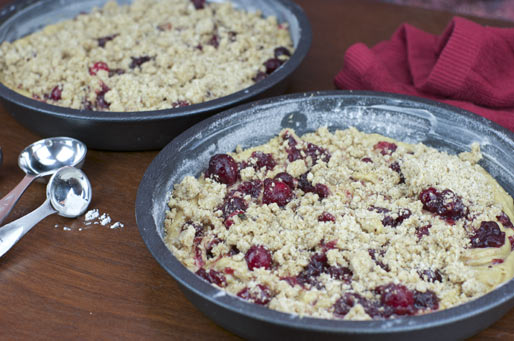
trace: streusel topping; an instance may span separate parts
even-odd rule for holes
[[[176,186],[169,201],[170,210],[165,221],[166,241],[173,253],[184,265],[207,281],[238,297],[279,311],[322,318],[369,319],[421,314],[451,307],[481,296],[514,276],[514,257],[511,252],[514,242],[514,205],[511,197],[477,163],[481,157],[479,146],[475,144],[470,151],[456,157],[421,144],[411,145],[374,134],[365,134],[353,128],[331,133],[325,127],[299,138],[289,128],[262,146],[213,156],[205,173],[198,179],[188,175]]]
[[[220,3],[209,3],[202,0],[136,0],[130,5],[118,5],[114,2],[108,2],[102,9],[94,8],[90,14],[82,14],[71,20],[63,21],[11,43],[3,42],[0,46],[0,81],[11,89],[30,97],[56,105],[78,109],[110,111],[133,111],[154,110],[184,106],[211,100],[239,91],[263,79],[282,65],[294,53],[287,23],[278,23],[274,16],[264,18],[260,12],[251,13],[233,8],[230,2]]]

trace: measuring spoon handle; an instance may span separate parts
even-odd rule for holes
[[[21,196],[28,187],[37,177],[33,175],[25,175],[25,177],[5,196],[0,200],[0,225],[1,225]]]
[[[38,223],[43,219],[52,214],[57,212],[52,206],[48,198],[42,205],[30,213],[0,228],[0,258],[29,231]]]

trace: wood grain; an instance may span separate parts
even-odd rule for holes
[[[157,152],[107,152],[90,150],[83,168],[89,177],[93,187],[93,200],[91,206],[109,214],[113,220],[122,222],[126,227],[119,230],[98,225],[86,230],[78,231],[83,225],[83,218],[72,220],[53,215],[47,218],[39,224],[0,260],[0,333],[2,339],[134,339],[227,340],[239,338],[219,327],[205,317],[187,301],[172,278],[160,267],[147,250],[138,232],[134,215],[134,206],[138,184],[145,170]],[[449,13],[365,1],[319,0],[298,0],[312,22],[313,34],[313,45],[305,61],[293,76],[288,92],[334,89],[332,79],[341,66],[344,52],[352,43],[361,42],[371,45],[388,38],[402,22],[407,22],[431,33],[441,33],[453,15]],[[17,155],[24,147],[40,138],[20,125],[0,106],[0,145],[4,152],[4,163],[0,168],[0,195],[4,195],[21,180],[23,173],[17,166]],[[26,192],[6,222],[17,218],[32,211],[44,201],[44,183],[34,183]],[[498,322],[473,339],[514,339],[514,310]],[[513,26],[507,23],[476,19],[480,23]],[[73,231],[63,231],[64,226],[70,227]],[[0,0],[0,5],[5,5],[8,1]]]

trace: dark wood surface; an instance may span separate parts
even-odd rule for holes
[[[0,339],[7,339],[182,339],[239,339],[206,318],[183,296],[174,280],[160,267],[147,250],[138,232],[134,215],[134,206],[138,184],[147,167],[158,152],[108,152],[89,150],[83,169],[90,178],[93,188],[93,200],[90,207],[108,213],[114,221],[120,221],[126,226],[120,230],[97,225],[90,229],[79,231],[83,224],[83,217],[73,220],[54,215],[43,220],[0,260]],[[433,33],[441,33],[453,14],[365,1],[321,0],[298,0],[312,22],[313,43],[308,57],[295,74],[288,92],[334,89],[332,79],[341,66],[345,50],[353,43],[362,42],[371,45],[388,38],[401,23],[406,22]],[[24,147],[40,138],[27,130],[11,118],[4,108],[0,106],[0,144],[4,153],[4,162],[0,169],[0,196],[4,195],[20,181],[24,174],[17,166],[17,155]],[[45,184],[35,182],[26,192],[6,222],[21,217],[39,206],[45,200]],[[501,319],[474,339],[514,339],[514,310]],[[513,24],[474,19],[478,22],[506,26]],[[70,227],[72,231],[63,230],[64,225]],[[8,2],[0,0],[0,6]]]

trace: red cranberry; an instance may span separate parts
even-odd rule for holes
[[[285,47],[281,46],[274,49],[274,54],[275,58],[277,58],[283,55],[290,57],[291,55],[290,51]]]
[[[113,34],[113,35],[97,38],[98,44],[98,46],[104,48],[107,42],[112,40],[120,34]]]
[[[376,288],[376,292],[380,295],[380,299],[381,303],[392,308],[395,315],[410,315],[414,313],[414,296],[413,292],[403,285],[391,283],[387,285],[380,286]]]
[[[227,229],[234,224],[233,217],[237,215],[238,217],[242,219],[246,218],[246,217],[243,211],[239,210],[238,210],[229,214],[227,218],[225,219],[224,224]]]
[[[501,264],[505,261],[502,259],[492,259],[491,263],[493,264],[491,265]]]
[[[368,157],[365,157],[361,159],[362,162],[369,163],[373,163],[372,159]]]
[[[245,200],[239,197],[235,196],[231,196],[226,198],[223,204],[223,205],[220,209],[222,210],[223,214],[224,217],[227,218],[232,215],[233,217],[232,213],[237,212],[239,212],[244,213],[248,207],[248,205]],[[239,214],[241,213],[236,213]]]
[[[242,183],[238,186],[237,190],[246,195],[248,194],[252,197],[254,198],[258,198],[262,190],[263,185],[261,180],[256,179],[258,180],[246,181]]]
[[[172,103],[172,108],[176,108],[185,107],[191,105],[191,103],[187,101],[183,100],[179,100],[177,101]]]
[[[343,281],[346,283],[350,283],[353,275],[353,272],[347,267],[343,267],[331,266],[327,269],[327,273],[334,279]]]
[[[414,308],[418,310],[436,310],[439,308],[438,304],[439,300],[436,294],[428,289],[426,292],[421,292],[416,290],[414,293]]]
[[[272,259],[271,252],[261,245],[252,245],[245,255],[245,259],[247,263],[249,270],[252,271],[257,268],[271,269]]]
[[[389,266],[377,258],[377,252],[379,256],[382,257],[385,255],[385,250],[368,249],[368,253],[377,266],[378,266],[384,270],[384,271],[389,272],[390,270]]]
[[[467,215],[467,209],[462,202],[460,198],[452,191],[448,189],[438,192],[435,188],[431,187],[422,191],[419,195],[419,199],[423,204],[423,208],[428,211],[446,219],[450,224],[454,224],[454,221],[462,218]]]
[[[213,179],[218,182],[228,185],[234,184],[237,180],[239,175],[237,163],[235,161],[230,155],[224,154],[216,154],[210,158],[209,162],[209,166],[206,172],[205,176]]]
[[[289,188],[293,190],[296,186],[295,184],[296,180],[294,179],[292,175],[291,175],[286,172],[282,172],[275,175],[274,180],[277,180],[282,182],[286,184]]]
[[[55,86],[52,90],[49,97],[52,100],[57,101],[61,100],[62,90],[59,86]]]
[[[202,251],[200,247],[199,246],[203,238],[204,237],[196,237],[198,238],[194,238],[194,249],[195,257],[194,255],[195,265],[198,267],[203,267],[205,263],[203,257]]]
[[[429,230],[432,226],[433,225],[430,224],[420,227],[416,230],[416,234],[418,238],[419,241],[423,236],[427,235],[427,237],[430,233]]]
[[[283,62],[280,59],[276,58],[271,58],[264,62],[264,66],[266,67],[266,72],[267,74],[271,74],[273,72],[281,66]]]
[[[108,109],[110,105],[105,99],[105,94],[110,90],[102,81],[101,83],[101,90],[97,91],[96,93],[97,95],[95,105],[97,110]]]
[[[265,79],[266,77],[267,79],[267,74],[261,71],[258,71],[256,75],[251,79],[256,83]]]
[[[297,276],[297,282],[302,286],[308,284],[315,287],[318,283],[317,278],[323,273],[328,273],[329,266],[327,257],[325,253],[319,253],[312,255],[309,263]]]
[[[335,215],[334,217],[331,213],[325,212],[322,213],[322,214],[318,216],[318,221],[323,222],[335,222],[336,220]]]
[[[210,258],[214,258],[214,254],[212,252],[213,248],[217,245],[223,241],[216,237],[215,238],[208,242],[206,246],[206,255],[208,259]]]
[[[272,295],[270,289],[265,285],[261,284],[257,284],[255,288],[251,291],[247,286],[239,292],[237,296],[245,300],[251,301],[257,304],[261,305],[265,305],[271,301]]]
[[[132,60],[129,66],[130,69],[133,69],[137,67],[141,67],[141,65],[151,60],[152,58],[149,56],[142,56],[140,57],[131,57],[131,61]]]
[[[509,236],[508,238],[511,245],[511,251],[514,251],[514,236]]]
[[[251,154],[251,158],[253,158],[257,160],[255,165],[254,168],[258,170],[264,167],[268,170],[273,170],[274,166],[275,167],[276,163],[271,153],[265,153],[258,151],[256,151]]]
[[[397,146],[396,144],[385,141],[381,141],[377,143],[373,146],[374,151],[375,150],[379,150],[382,155],[390,155],[397,150]]]
[[[282,207],[286,205],[293,198],[293,194],[290,187],[284,183],[277,180],[268,179],[264,179],[263,203],[266,204],[276,203],[278,206]]]
[[[438,282],[442,282],[442,276],[439,270],[436,270],[434,271],[430,269],[426,269],[428,270],[418,271],[418,275],[419,275],[421,279],[425,280],[425,281],[433,283],[437,281]]]
[[[327,150],[314,144],[310,143],[308,143],[306,148],[305,151],[306,154],[312,158],[313,164],[317,163],[318,159],[320,159],[325,162],[329,162],[331,155]]]
[[[482,221],[480,227],[471,238],[471,242],[472,248],[500,247],[504,245],[505,241],[505,233],[501,231],[497,223],[493,221]]]
[[[115,68],[117,69],[110,69],[109,72],[109,77],[112,77],[116,75],[121,75],[125,73],[125,70],[120,68]]]
[[[320,246],[322,250],[324,253],[329,250],[331,249],[335,249],[337,244],[337,240],[332,240],[328,242],[325,243],[323,239],[320,244]]]
[[[506,228],[514,228],[514,226],[509,217],[506,213],[502,211],[500,215],[496,217],[501,224]]]
[[[104,62],[95,62],[89,69],[89,74],[92,75],[96,75],[100,70],[104,70],[108,72],[109,72],[109,68],[107,64]]]
[[[196,10],[203,9],[205,5],[206,0],[191,0],[191,1],[193,4]]]
[[[317,193],[320,199],[320,200],[325,198],[329,196],[330,192],[327,186],[323,184],[316,184],[315,187],[315,193]]]
[[[195,230],[195,237],[202,237],[204,236],[205,226],[202,224],[195,223],[191,221],[187,221],[181,228],[181,231],[183,231],[189,227],[190,226],[192,226]]]
[[[405,178],[401,170],[401,168],[398,162],[396,161],[392,163],[391,162],[390,169],[391,169],[397,173],[398,173],[400,179],[399,183],[401,184],[405,183]]]
[[[307,193],[316,191],[314,186],[312,184],[307,178],[308,172],[301,175],[298,181],[298,188],[300,188],[303,192]]]
[[[232,245],[228,253],[229,256],[233,256],[239,254],[240,252],[238,248],[234,245]]]
[[[217,34],[213,34],[209,40],[207,44],[208,44],[216,48],[220,47],[219,46],[219,36]]]
[[[229,267],[225,267],[227,268],[224,268],[224,273],[232,275],[235,273],[235,270]]]
[[[364,300],[363,297],[358,294],[354,293],[345,293],[336,301],[333,306],[334,310],[334,316],[342,318],[357,304],[359,304]]]
[[[205,269],[201,268],[195,273],[199,276],[208,282],[216,285],[220,287],[225,287],[227,284],[225,276],[221,273],[217,271],[212,269],[208,272]]]

